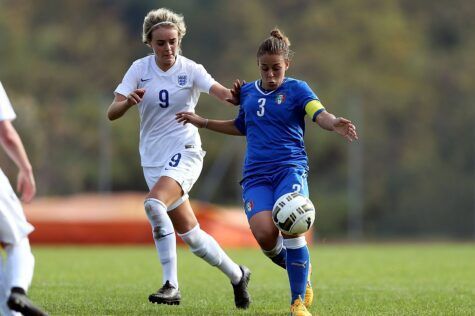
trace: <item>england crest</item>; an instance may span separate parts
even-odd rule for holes
[[[185,74],[181,74],[183,75],[178,75],[178,84],[179,86],[183,86],[186,85],[187,81],[187,75]]]
[[[278,94],[276,97],[276,102],[277,104],[281,104],[284,103],[286,98],[284,94]]]

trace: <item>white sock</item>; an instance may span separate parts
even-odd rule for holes
[[[19,287],[27,291],[32,281],[34,268],[34,258],[30,246],[28,238],[24,237],[21,241],[16,244],[8,244],[4,247],[7,254],[5,273],[8,280],[7,283],[12,287]]]
[[[6,281],[6,277],[4,271],[4,266],[2,253],[0,251],[0,315],[5,315],[9,312],[9,308],[7,307],[6,302],[8,298],[8,294],[9,292],[8,287]]]
[[[5,269],[5,264],[4,259],[1,252],[0,253],[0,315],[5,316],[22,316],[22,314],[18,312],[14,311],[11,310],[7,305],[7,301],[10,294],[11,289],[8,283],[8,282]]]
[[[144,201],[145,210],[150,223],[151,223],[154,241],[163,270],[163,275],[162,279],[163,285],[167,280],[178,289],[177,265],[176,244],[176,238],[173,225],[167,213],[167,207],[163,202],[157,199],[149,198]]]
[[[178,234],[189,247],[193,253],[207,262],[211,265],[216,267],[226,274],[233,284],[238,284],[242,277],[242,272],[239,266],[229,258],[213,237],[200,229],[199,225],[196,225],[193,229],[183,234]]]
[[[298,249],[303,247],[307,245],[306,241],[305,236],[299,236],[301,237],[297,237],[283,240],[283,245],[288,249]]]
[[[282,251],[283,245],[283,238],[280,234],[277,239],[276,244],[271,250],[266,250],[262,249],[263,252],[267,257],[272,258],[276,256]]]

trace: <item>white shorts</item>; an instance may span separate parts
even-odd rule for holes
[[[150,191],[158,181],[160,177],[165,176],[172,178],[180,185],[183,191],[183,196],[172,204],[167,210],[170,211],[183,203],[188,198],[188,194],[199,177],[203,166],[203,159],[206,153],[200,148],[186,148],[183,145],[183,149],[178,151],[169,158],[164,166],[150,167],[143,167],[144,176]]]
[[[19,200],[11,186],[9,181],[2,171],[0,169],[0,241],[9,244],[15,244],[25,237],[34,230],[33,226],[26,221],[22,206]]]

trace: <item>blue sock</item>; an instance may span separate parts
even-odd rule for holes
[[[290,285],[292,299],[290,299],[292,304],[299,296],[303,301],[305,297],[306,286],[309,269],[309,253],[304,236],[300,237],[284,240],[284,245],[287,250],[286,264]]]
[[[278,236],[275,246],[271,249],[270,250],[266,250],[262,249],[264,254],[271,259],[274,263],[283,268],[286,269],[286,258],[287,254],[286,249],[283,245],[283,240],[282,236]]]
[[[287,253],[286,248],[283,247],[279,253],[275,256],[270,258],[274,263],[283,268],[286,269],[286,261]]]

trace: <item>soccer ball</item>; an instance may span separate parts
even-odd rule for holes
[[[278,199],[273,206],[272,215],[273,221],[277,228],[282,232],[289,235],[293,235],[305,233],[313,225],[315,218],[315,208],[312,202],[305,196],[297,192],[294,192],[285,194]]]

